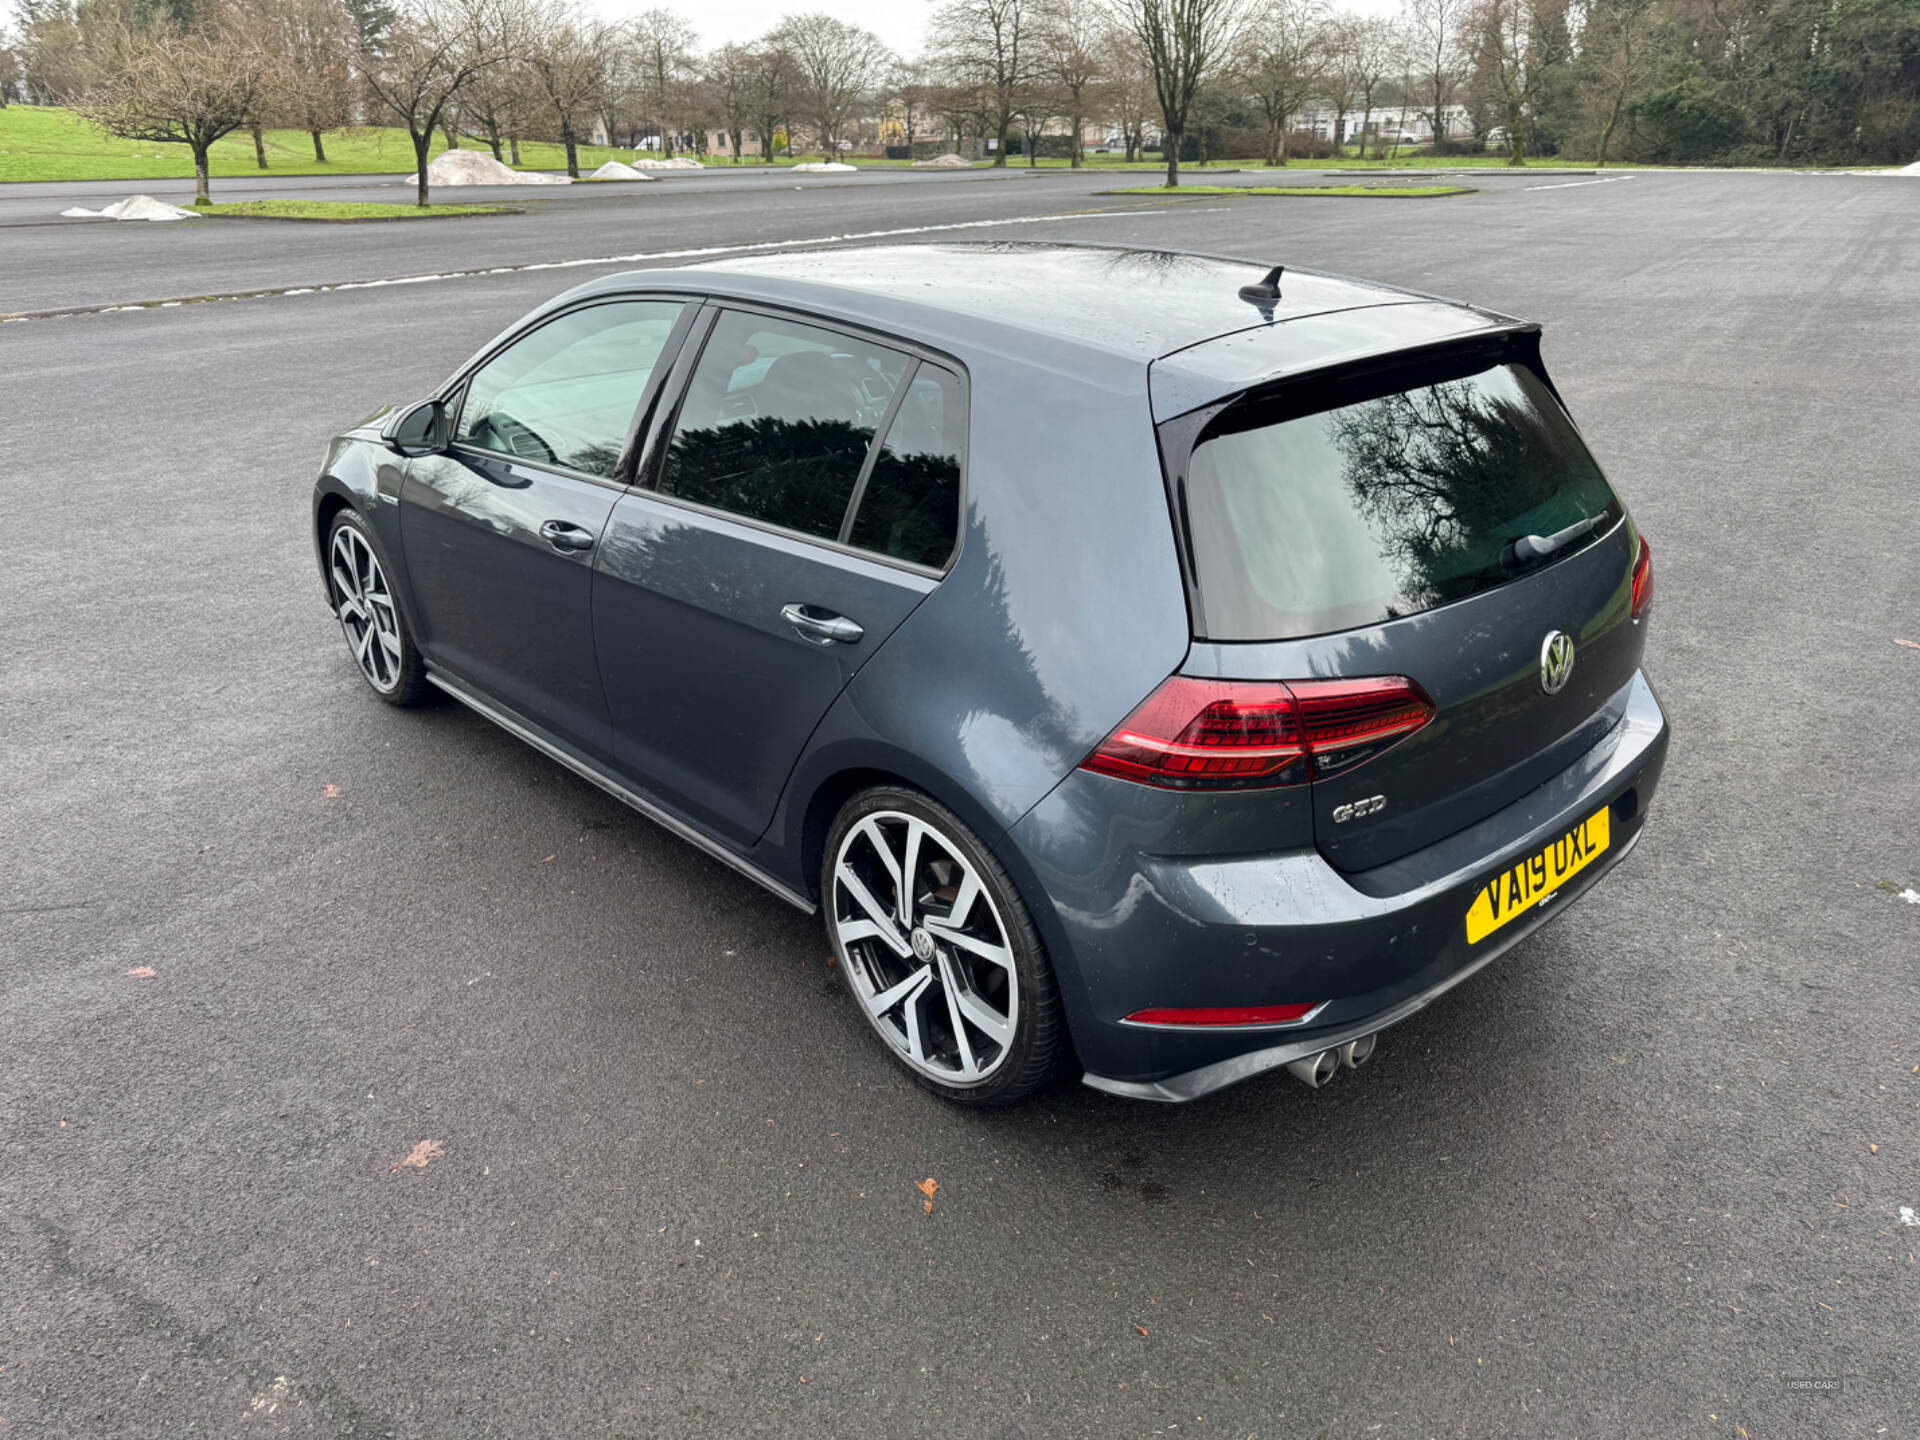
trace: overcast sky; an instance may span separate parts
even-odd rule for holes
[[[823,11],[872,31],[897,52],[912,57],[924,42],[926,19],[935,7],[933,0],[791,0],[784,4],[771,0],[706,0],[702,3],[670,4],[693,23],[704,46],[710,47],[735,41],[751,41],[769,30],[782,15],[799,11]],[[589,0],[605,19],[615,21],[649,7],[650,0]],[[1390,13],[1398,7],[1398,0],[1336,0],[1336,8],[1365,14]]]

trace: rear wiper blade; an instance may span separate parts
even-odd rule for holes
[[[1605,511],[1573,524],[1546,537],[1530,534],[1524,535],[1515,540],[1507,550],[1505,558],[1508,564],[1516,567],[1544,560],[1597,529],[1607,520]]]

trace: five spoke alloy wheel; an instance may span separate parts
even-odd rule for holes
[[[977,846],[960,838],[958,819],[945,823],[936,808],[902,792],[870,792],[879,803],[852,804],[835,828],[824,887],[829,933],[851,989],[870,1023],[915,1076],[947,1096],[998,1100],[1026,1093],[1050,1073],[1058,1026],[1050,985],[1038,942],[1006,879]]]
[[[413,649],[405,622],[396,604],[386,571],[357,515],[347,510],[335,521],[327,547],[328,571],[341,629],[362,677],[381,697],[401,706],[415,702],[424,692],[423,668]]]

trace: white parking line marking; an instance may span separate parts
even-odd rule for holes
[[[1117,207],[1029,216],[955,222],[809,237],[525,263],[457,271],[313,285],[270,288],[197,297],[193,304],[418,284],[483,276],[570,268],[618,265],[821,246],[964,230],[1124,216],[1160,216],[1218,212],[1228,207],[1172,207],[1158,201],[1147,208]],[[130,303],[78,306],[0,316],[0,323],[79,315],[169,308],[186,302],[155,299]]]
[[[1600,179],[1531,186],[1524,188],[1529,191],[1552,190],[1563,188],[1577,188],[1581,186],[1595,185],[1636,178],[1634,175],[1619,175]]]

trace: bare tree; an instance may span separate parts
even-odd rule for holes
[[[1070,166],[1081,168],[1084,156],[1084,131],[1104,72],[1102,34],[1092,0],[1048,0],[1044,13],[1045,60],[1050,86],[1056,93],[1058,109],[1068,123],[1072,139]]]
[[[1100,43],[1102,75],[1101,90],[1103,107],[1113,123],[1120,127],[1124,140],[1126,162],[1133,163],[1143,154],[1146,124],[1157,107],[1156,91],[1138,41],[1130,31],[1111,27],[1104,34]]]
[[[191,34],[164,29],[134,39],[122,32],[102,60],[102,75],[77,107],[83,117],[108,134],[147,142],[185,144],[195,162],[196,204],[210,204],[208,153],[213,142],[249,124],[261,104],[269,61],[250,32],[234,24],[229,12],[216,12]]]
[[[428,158],[435,129],[447,116],[453,100],[479,75],[502,60],[498,27],[487,24],[486,12],[463,0],[410,0],[388,30],[378,55],[362,49],[358,63],[369,93],[377,105],[408,129],[416,161],[417,205],[429,204]]]
[[[788,17],[774,34],[792,58],[798,98],[815,129],[822,149],[830,159],[868,92],[880,88],[894,56],[873,33],[821,12]]]
[[[18,98],[22,71],[18,47],[5,27],[0,27],[0,108],[4,108],[14,99]]]
[[[973,107],[982,116],[985,132],[996,139],[995,167],[1004,166],[1012,124],[1034,97],[1030,93],[1039,78],[1045,46],[1037,0],[952,0],[934,12],[930,26],[930,46],[935,62],[949,86],[973,94]]]
[[[607,96],[614,44],[613,33],[597,20],[561,5],[544,13],[533,29],[533,40],[524,63],[540,89],[565,151],[567,174],[580,179],[578,143],[582,127],[590,125]]]
[[[1478,37],[1481,57],[1497,86],[1507,122],[1510,167],[1525,165],[1531,105],[1556,68],[1571,60],[1572,42],[1567,19],[1567,0],[1479,0],[1471,21]]]
[[[1024,136],[1024,144],[1029,168],[1037,168],[1040,137],[1046,126],[1059,112],[1057,91],[1049,84],[1043,74],[1033,83],[1023,88],[1016,114]]]
[[[39,105],[68,105],[78,99],[87,87],[87,64],[73,0],[16,0],[14,11],[18,26],[15,44],[24,99]]]
[[[1194,99],[1203,81],[1223,66],[1238,46],[1246,20],[1245,0],[1108,0],[1114,20],[1134,34],[1145,56],[1164,123],[1168,187],[1178,186],[1180,153]]]
[[[1348,15],[1339,20],[1336,31],[1334,62],[1340,72],[1341,88],[1360,111],[1359,159],[1367,159],[1367,132],[1377,91],[1397,66],[1399,41],[1392,21],[1384,17],[1367,17]]]
[[[494,160],[517,165],[520,161],[519,141],[545,109],[539,82],[524,58],[528,49],[518,45],[507,51],[511,57],[480,72],[460,91],[460,120],[485,135]]]
[[[1407,65],[1429,107],[1435,153],[1444,150],[1447,133],[1447,111],[1457,91],[1462,60],[1459,34],[1468,17],[1470,0],[1409,0],[1406,29]]]
[[[1330,64],[1330,19],[1320,0],[1268,0],[1246,28],[1236,70],[1242,87],[1256,102],[1266,126],[1266,165],[1284,165],[1289,157],[1290,116],[1321,90]]]
[[[750,95],[750,110],[761,137],[763,164],[771,164],[773,160],[775,136],[789,120],[794,100],[796,72],[792,56],[776,35],[762,40],[752,51],[753,62],[749,77]]]
[[[341,0],[257,0],[265,41],[275,62],[271,73],[269,110],[276,120],[309,134],[317,163],[327,163],[322,135],[343,126],[350,120],[353,91],[349,60],[356,26]]]
[[[1602,0],[1589,8],[1581,36],[1581,50],[1595,80],[1595,90],[1603,113],[1597,145],[1597,167],[1606,167],[1611,140],[1624,112],[1628,96],[1645,84],[1652,74],[1654,18],[1652,0]]]
[[[663,153],[670,155],[676,147],[677,120],[685,109],[683,92],[695,74],[697,39],[690,24],[672,10],[656,8],[640,13],[631,23],[637,103],[659,137]]]
[[[900,105],[905,144],[910,158],[915,142],[920,118],[933,103],[938,87],[933,78],[933,68],[928,60],[922,58],[909,61],[903,60],[896,65],[889,86],[892,98]]]
[[[733,161],[737,164],[741,158],[743,132],[752,127],[756,55],[750,46],[735,43],[719,47],[706,57],[703,78],[708,101],[729,143]]]
[[[450,131],[449,148],[456,146],[458,127],[470,127],[485,135],[494,160],[516,165],[520,163],[519,139],[549,114],[549,104],[540,79],[527,61],[556,12],[543,0],[492,0],[473,12],[479,42],[500,58],[473,76],[459,91],[457,117],[450,106],[441,125]]]

